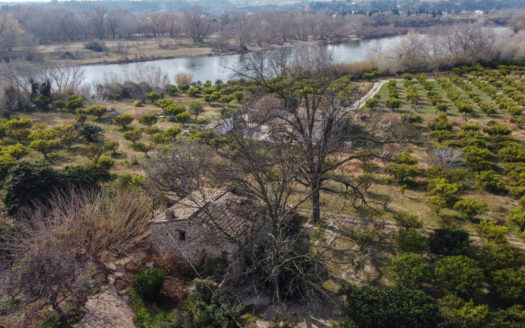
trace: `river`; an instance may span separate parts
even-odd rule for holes
[[[192,73],[195,81],[199,80],[203,82],[207,80],[214,81],[218,79],[225,80],[231,79],[233,75],[231,67],[238,68],[242,62],[245,55],[236,54],[234,55],[188,57],[148,61],[137,63],[129,63],[104,65],[104,64],[82,66],[85,82],[91,84],[97,84],[105,81],[116,80],[122,81],[129,80],[137,82],[145,80],[142,72],[151,71],[149,68],[154,67],[159,68],[162,73],[167,75],[172,83],[176,73]],[[357,62],[365,60],[370,49],[378,47],[387,48],[398,43],[405,36],[396,36],[377,39],[356,41],[327,46],[333,53],[335,61],[340,62]]]

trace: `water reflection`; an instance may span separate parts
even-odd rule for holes
[[[136,74],[150,65],[160,68],[170,79],[173,83],[174,78],[177,73],[192,73],[195,81],[199,80],[203,82],[207,80],[213,81],[220,79],[225,81],[232,78],[234,74],[232,69],[239,69],[246,55],[238,54],[234,55],[178,58],[173,59],[157,60],[139,63],[134,63],[103,65],[92,65],[84,66],[86,83],[99,83],[109,80],[124,80],[141,81],[141,74]],[[399,42],[404,36],[399,36],[372,40],[357,41],[334,45],[326,46],[334,53],[334,59],[338,62],[356,62],[366,60],[369,49],[378,48],[376,47],[386,48]]]

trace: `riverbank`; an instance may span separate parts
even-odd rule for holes
[[[212,56],[234,55],[242,53],[234,43],[234,40],[229,40],[229,44],[218,47],[214,44],[213,38],[202,44],[194,43],[191,39],[162,37],[155,38],[124,40],[90,40],[39,46],[30,49],[19,49],[19,53],[31,52],[31,62],[45,61],[52,64],[70,66],[102,65],[107,64],[121,64],[170,59]],[[343,43],[360,41],[361,39],[354,35],[348,35],[310,41],[326,45],[334,45]],[[279,46],[292,46],[302,41],[291,41],[275,44],[268,44],[263,46],[253,45],[247,45],[247,52],[266,50]],[[89,48],[90,44],[99,49],[93,50]]]

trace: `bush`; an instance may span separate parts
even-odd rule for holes
[[[522,145],[515,142],[512,142],[507,144],[504,148],[500,149],[497,156],[505,162],[525,162],[525,146]]]
[[[98,140],[103,134],[104,130],[100,127],[97,125],[89,123],[84,123],[81,128],[80,131],[80,135],[85,138],[87,142],[94,142]]]
[[[175,77],[175,81],[181,90],[186,91],[181,88],[181,85],[190,85],[193,79],[193,74],[189,73],[177,73]]]
[[[143,104],[144,103],[140,100],[136,100],[133,102],[133,106],[136,107],[141,107]]]
[[[456,229],[448,228],[443,228],[437,229],[429,235],[429,249],[432,253],[442,255],[457,255],[465,253],[466,250],[469,245],[469,233],[465,230]]]
[[[170,96],[174,97],[178,94],[178,90],[177,86],[173,85],[169,85],[166,89],[166,93]]]
[[[399,226],[404,228],[406,229],[413,228],[418,229],[416,228],[420,228],[424,225],[422,223],[416,215],[407,212],[401,211],[394,215],[394,218]]]
[[[454,209],[458,210],[465,219],[470,220],[474,219],[475,216],[485,213],[488,208],[488,204],[482,201],[477,201],[476,199],[469,197],[466,198],[461,200],[455,203]]]
[[[467,146],[462,149],[463,157],[464,157],[469,168],[475,171],[479,171],[486,170],[492,166],[490,161],[492,157],[492,153],[488,149],[482,148],[475,146]]]
[[[158,100],[161,99],[161,95],[156,92],[150,92],[146,94],[146,100],[151,101],[149,102],[154,103]]]
[[[104,43],[102,42],[98,42],[94,41],[85,44],[84,47],[85,48],[92,51],[97,52],[101,52],[105,50],[106,48]]]
[[[487,273],[493,272],[500,269],[511,268],[517,269],[522,265],[523,259],[523,255],[521,251],[506,242],[499,242],[489,241],[481,246],[479,258],[482,265]]]
[[[415,291],[403,288],[388,288],[382,289],[371,286],[356,286],[344,283],[341,292],[345,298],[342,307],[342,314],[347,321],[353,322],[359,327],[390,328],[405,328],[410,327],[427,328],[436,328],[440,320],[439,311],[435,300],[421,291]]]
[[[401,101],[399,98],[391,97],[386,100],[386,103],[387,107],[393,110],[399,108],[401,105]]]
[[[525,275],[523,272],[510,268],[505,269],[501,269],[491,273],[491,292],[495,295],[498,300],[502,300],[507,302],[511,304],[514,303],[525,301]]]
[[[35,203],[44,202],[54,192],[63,188],[63,177],[56,171],[44,163],[40,163],[32,164],[28,162],[20,162],[10,169],[8,176],[4,184],[4,191],[3,199],[7,214],[11,216],[21,213],[25,207],[32,207]]]
[[[450,256],[437,261],[434,268],[434,275],[436,280],[436,284],[445,292],[455,294],[459,296],[469,298],[478,295],[484,279],[483,271],[477,264],[475,260],[461,255],[457,256]]]
[[[132,115],[128,114],[121,114],[114,117],[113,121],[116,125],[120,125],[121,126],[125,129],[127,125],[131,124],[133,122],[134,118]]]
[[[420,253],[425,251],[428,247],[427,238],[423,234],[412,228],[410,228],[405,230],[401,230],[397,233],[395,237],[397,245],[398,252],[403,252]]]
[[[200,92],[200,88],[196,86],[190,88],[185,92],[191,97],[198,97],[198,96]]]
[[[127,131],[123,134],[124,139],[125,139],[132,142],[132,143],[136,143],[140,139],[142,135],[142,131],[138,129],[135,129]]]
[[[492,170],[482,171],[476,175],[476,181],[480,188],[486,191],[497,194],[501,193],[505,191],[505,184],[502,179],[496,176]]]
[[[156,123],[157,123],[158,119],[156,115],[154,114],[147,114],[149,115],[144,115],[139,118],[139,122],[149,127],[150,127]]]
[[[131,284],[136,294],[141,298],[146,301],[152,302],[160,296],[162,287],[165,279],[165,273],[160,269],[152,268],[150,269],[146,269],[142,271],[136,276],[132,279]]]
[[[93,188],[97,186],[97,182],[107,180],[111,177],[105,168],[98,166],[76,167],[67,167],[62,170],[56,170],[52,168],[45,163],[39,163],[19,162],[9,170],[9,174],[4,184],[4,192],[3,199],[6,211],[11,217],[21,213],[26,208],[32,209],[35,206],[46,206],[51,204],[49,197],[53,196],[55,192],[61,192],[71,187],[86,188]]]
[[[445,327],[483,328],[487,327],[489,319],[489,310],[487,305],[474,305],[473,301],[466,302],[457,296],[452,295],[448,295],[438,300],[439,307],[446,323]]]
[[[77,109],[81,108],[84,104],[84,100],[82,97],[74,95],[70,95],[72,96],[69,96],[67,101],[65,105],[66,109],[68,109],[71,113],[75,113]]]
[[[460,185],[453,183],[449,183],[446,178],[435,178],[431,179],[428,185],[427,200],[426,200],[430,207],[432,207],[437,213],[441,209],[454,204],[458,196],[460,189]]]
[[[521,208],[517,208],[519,209],[515,209],[510,212],[510,223],[518,228],[520,232],[525,232],[525,209]]]
[[[417,167],[413,165],[405,164],[391,163],[385,170],[388,174],[392,175],[395,181],[399,184],[403,184],[412,183],[414,178],[421,175],[422,171],[417,168]]]
[[[197,119],[199,115],[203,113],[204,112],[204,108],[203,104],[199,101],[191,101],[189,105],[189,112],[195,116],[195,119]]]
[[[175,116],[186,111],[186,108],[182,105],[173,105],[173,104],[163,108],[163,111],[164,115],[171,116]]]
[[[435,106],[436,109],[441,112],[446,112],[448,109],[448,105],[446,103],[442,102],[437,102]]]
[[[175,117],[175,121],[183,124],[189,122],[191,118],[190,114],[186,112],[184,112],[177,114]]]
[[[107,112],[107,108],[104,106],[96,105],[94,105],[87,108],[86,111],[87,114],[90,115],[96,116],[99,121],[103,115]]]
[[[392,259],[390,269],[393,274],[393,280],[400,286],[411,289],[421,289],[422,284],[430,280],[432,276],[432,268],[430,264],[424,261],[422,254],[402,254]]]
[[[191,315],[191,327],[200,328],[216,327],[227,328],[235,328],[239,327],[237,321],[239,319],[242,312],[242,306],[233,306],[224,301],[220,302],[220,296],[217,291],[211,297],[203,294],[204,293],[197,293],[190,295],[183,305],[183,309]]]

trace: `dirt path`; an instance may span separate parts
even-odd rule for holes
[[[375,82],[372,87],[365,95],[355,102],[347,109],[350,110],[356,110],[361,108],[365,105],[366,101],[376,95],[384,84],[388,82],[390,80],[381,80],[376,82]]]
[[[107,285],[99,294],[89,297],[85,305],[86,313],[80,322],[73,327],[78,328],[134,328],[133,320],[134,314],[129,304],[123,297],[118,295],[115,289],[111,285]]]

